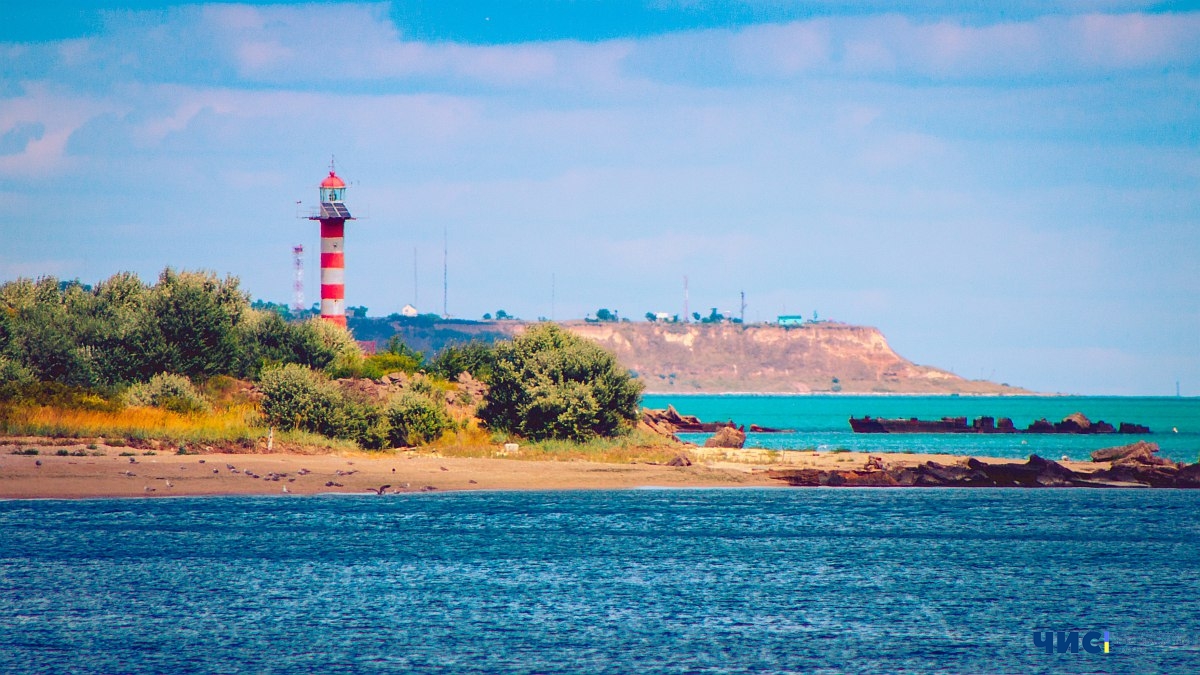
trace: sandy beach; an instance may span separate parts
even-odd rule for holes
[[[854,469],[866,465],[865,453],[783,452],[687,448],[692,466],[674,467],[656,464],[619,464],[582,461],[535,461],[516,458],[475,458],[443,457],[430,452],[404,451],[378,453],[354,452],[331,454],[151,454],[123,447],[72,445],[34,445],[24,439],[0,441],[0,498],[56,498],[151,497],[193,495],[299,495],[333,493],[366,494],[388,484],[388,493],[470,490],[558,490],[625,489],[644,487],[787,487],[766,474],[772,468]],[[890,466],[913,466],[931,460],[952,465],[965,459],[954,455],[890,454],[885,457]],[[27,448],[37,448],[38,455],[11,454]],[[1069,468],[1078,469],[1095,465],[1067,462]]]

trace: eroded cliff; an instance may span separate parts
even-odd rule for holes
[[[895,353],[876,328],[828,323],[791,327],[725,324],[589,323],[565,323],[568,329],[611,350],[625,366],[636,372],[651,393],[682,392],[747,392],[798,393],[839,391],[849,393],[1023,393],[1020,389],[984,381],[969,381],[945,370],[913,364]]]
[[[829,323],[789,327],[771,325],[626,323],[565,322],[562,326],[611,350],[625,367],[636,372],[650,393],[686,392],[691,393],[739,392],[786,393],[830,392],[863,393],[940,393],[1019,394],[1027,391],[990,382],[967,380],[945,370],[913,364],[895,353],[876,328]],[[383,344],[394,332],[412,347],[431,355],[447,344],[476,340],[491,341],[508,338],[522,332],[526,324],[518,321],[409,323],[374,319],[351,321],[351,327],[359,338]]]

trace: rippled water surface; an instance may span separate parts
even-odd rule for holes
[[[535,673],[952,672],[1200,672],[1200,493],[1176,491],[859,490],[779,489],[771,490],[650,490],[607,492],[468,493],[387,497],[225,498],[0,502],[0,672],[160,673],[355,672]],[[1046,654],[1033,646],[1032,630],[1111,630],[1112,653]]]

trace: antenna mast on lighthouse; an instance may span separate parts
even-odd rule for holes
[[[293,247],[293,263],[294,271],[293,294],[293,304],[292,309],[294,314],[300,314],[305,310],[304,303],[304,292],[303,285],[304,269],[303,256],[304,250],[303,245],[297,245]]]

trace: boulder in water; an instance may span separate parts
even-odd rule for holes
[[[746,433],[734,427],[722,427],[711,437],[705,441],[704,447],[727,448],[733,448],[740,449],[744,447],[746,437]]]

